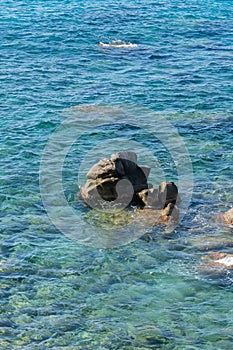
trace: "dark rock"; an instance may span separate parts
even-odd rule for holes
[[[126,173],[130,171],[134,171],[136,169],[137,161],[137,155],[133,152],[125,151],[124,151],[114,154],[111,156],[111,160],[116,163],[121,162],[125,170],[125,174]]]
[[[80,195],[88,205],[95,205],[95,203],[102,200],[110,202],[112,201],[119,200],[128,204],[128,200],[131,195],[130,203],[136,205],[141,201],[137,194],[141,191],[148,188],[147,178],[150,171],[150,167],[141,167],[136,164],[137,160],[137,155],[133,152],[124,151],[112,155],[110,159],[103,158],[91,168],[87,175],[87,181],[84,186],[81,187],[80,191]]]
[[[159,186],[159,191],[158,196],[159,202],[163,205],[164,209],[169,203],[176,204],[177,199],[178,195],[178,189],[174,182],[162,182]]]
[[[172,182],[163,182],[159,185],[159,189],[151,188],[146,189],[138,193],[139,198],[140,198],[145,206],[146,207],[157,209],[161,209],[165,208],[169,205],[167,204],[171,204],[175,205],[178,200],[178,190],[176,185]]]
[[[122,207],[126,208],[130,205],[137,206],[136,215],[136,219],[140,224],[152,226],[163,224],[169,224],[178,220],[179,214],[176,204],[178,196],[178,190],[176,185],[172,182],[162,182],[157,190],[147,182],[148,177],[150,172],[150,168],[146,166],[137,166],[137,155],[133,152],[124,151],[112,155],[109,159],[103,158],[91,168],[87,175],[87,180],[84,186],[81,187],[79,194],[86,204],[93,208],[109,209]]]

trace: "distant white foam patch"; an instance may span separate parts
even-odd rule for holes
[[[222,258],[218,260],[215,260],[215,262],[222,264],[228,267],[233,266],[233,256],[231,257],[227,256],[227,257]]]
[[[99,42],[99,46],[103,47],[107,47],[124,48],[135,48],[139,45],[128,42],[126,42],[119,40],[115,41],[114,41],[110,43],[107,43]]]

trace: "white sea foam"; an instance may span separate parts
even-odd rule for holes
[[[224,265],[228,267],[233,266],[233,255],[232,257],[227,256],[225,257],[214,261],[216,262]]]
[[[103,47],[107,47],[122,48],[135,48],[139,45],[128,42],[125,42],[120,40],[116,40],[118,41],[114,41],[109,43],[98,42],[99,46]]]

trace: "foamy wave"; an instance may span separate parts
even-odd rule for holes
[[[218,260],[215,260],[215,262],[222,264],[228,267],[232,267],[233,265],[233,257],[227,257],[229,256],[222,258]]]
[[[100,42],[97,44],[102,47],[107,47],[124,48],[135,48],[139,45],[128,42],[126,42],[119,40],[115,41],[114,41],[110,43],[106,43]]]

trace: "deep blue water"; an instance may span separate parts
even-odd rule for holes
[[[231,0],[188,1],[171,0],[151,1],[54,1],[2,1],[0,8],[1,41],[0,54],[1,157],[0,190],[1,213],[0,300],[0,349],[124,349],[128,350],[139,349],[231,349],[233,341],[233,278],[230,270],[219,276],[203,275],[201,268],[205,256],[211,251],[233,252],[232,229],[214,223],[214,216],[231,208],[233,204],[232,186],[233,160],[233,96],[233,9]],[[173,159],[166,142],[176,145],[182,137],[193,167],[192,195],[184,217],[171,236],[164,235],[164,228],[155,229],[150,235],[151,240],[141,239],[110,249],[81,244],[60,232],[51,222],[42,202],[39,183],[40,164],[46,144],[57,128],[70,117],[74,118],[77,137],[64,159],[63,176],[64,194],[78,217],[82,215],[82,225],[74,232],[75,236],[91,237],[102,228],[98,219],[83,211],[76,195],[86,169],[81,162],[91,165],[94,157],[108,156],[118,147],[137,151],[140,162],[156,168],[150,180],[156,184],[165,178],[180,180],[175,167],[182,164],[182,154]],[[112,43],[117,40],[138,44],[133,48],[100,47],[97,42]],[[176,131],[171,140],[166,140],[166,132],[160,119],[168,121]],[[72,127],[65,131],[60,146],[73,136]],[[117,223],[110,221],[105,223],[108,230]],[[145,109],[143,113],[136,112],[137,107]],[[116,108],[121,108],[119,115],[114,112]],[[157,140],[161,133],[164,142]]]

